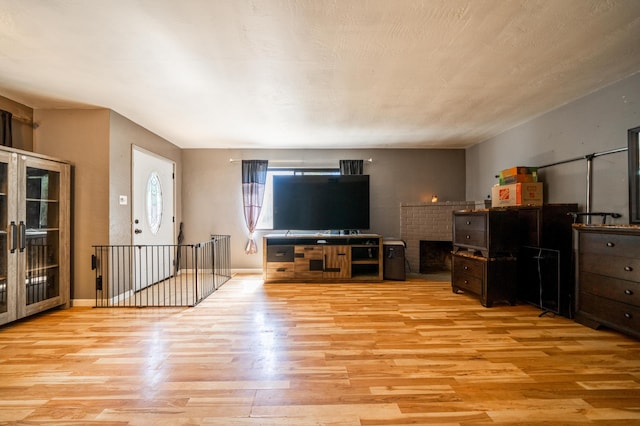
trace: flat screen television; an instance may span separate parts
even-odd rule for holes
[[[370,228],[369,201],[369,175],[274,175],[273,180],[273,221],[274,229],[281,230],[365,230]]]

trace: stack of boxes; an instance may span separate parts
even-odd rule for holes
[[[492,207],[523,206],[538,206],[543,204],[543,186],[542,182],[538,182],[537,168],[518,166],[503,170],[499,173],[499,183],[492,188]]]

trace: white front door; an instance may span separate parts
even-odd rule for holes
[[[175,163],[170,160],[144,150],[133,145],[132,150],[132,233],[134,273],[134,290],[138,290],[163,280],[173,275],[175,258],[174,245],[175,228],[174,217],[174,175]]]

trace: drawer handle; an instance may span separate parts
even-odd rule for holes
[[[466,235],[465,237],[466,239],[470,239],[472,237],[470,235]]]
[[[469,270],[468,266],[464,266],[463,269],[465,270]]]
[[[607,242],[606,245],[608,247],[614,247],[615,245],[615,243],[611,242]]]
[[[466,221],[466,225],[470,225],[471,223],[471,221]]]
[[[625,289],[624,292],[624,294],[629,295],[633,295],[633,291],[629,289]]]
[[[633,268],[630,266],[625,266],[624,269],[625,271],[629,272],[633,271]]]
[[[469,283],[468,280],[464,280],[464,283],[467,284]]]
[[[286,272],[286,268],[277,268],[277,272]]]
[[[625,314],[624,312],[624,317],[627,319],[632,319],[632,317],[633,317],[631,313],[626,312]]]

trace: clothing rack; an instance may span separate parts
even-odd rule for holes
[[[627,151],[627,146],[586,155],[552,163],[537,167],[539,169],[545,168],[582,160],[587,160],[586,185],[586,201],[585,206],[586,214],[584,214],[587,224],[591,224],[591,217],[594,215],[602,215],[599,213],[592,213],[592,187],[593,169],[592,164],[594,158],[601,156]],[[619,217],[621,216],[614,213],[608,213],[606,214],[612,217]],[[603,219],[606,220],[606,215]]]

